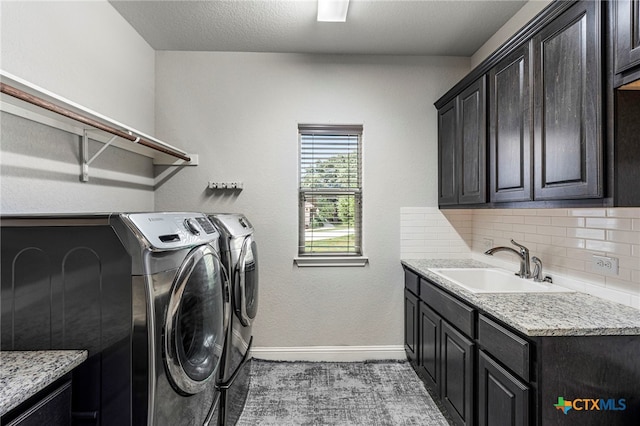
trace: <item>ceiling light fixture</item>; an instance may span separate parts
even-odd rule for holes
[[[317,22],[346,22],[346,18],[349,4],[349,0],[318,0],[318,5]]]

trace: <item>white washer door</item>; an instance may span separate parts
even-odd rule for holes
[[[163,345],[167,375],[175,389],[182,394],[188,395],[197,393],[204,389],[214,377],[219,366],[224,340],[224,304],[223,293],[224,279],[220,260],[213,248],[207,244],[194,249],[189,253],[177,274],[173,284],[166,313],[163,337]]]

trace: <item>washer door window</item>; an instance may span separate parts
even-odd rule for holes
[[[185,395],[194,394],[204,389],[213,378],[219,365],[224,341],[223,294],[223,278],[220,260],[211,246],[205,245],[192,250],[179,270],[173,285],[167,310],[164,337],[165,363],[170,380],[178,392]]]
[[[251,235],[247,236],[243,243],[237,267],[236,297],[235,299],[237,303],[235,308],[239,318],[244,326],[249,326],[257,314],[258,302],[258,283],[259,283],[257,246]]]

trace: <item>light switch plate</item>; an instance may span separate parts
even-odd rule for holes
[[[610,257],[595,255],[592,256],[591,270],[602,275],[617,276],[619,272],[619,259],[614,257]]]

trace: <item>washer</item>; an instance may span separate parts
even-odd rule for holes
[[[192,213],[121,214],[122,223],[131,231],[115,228],[132,254],[133,264],[132,301],[133,305],[133,423],[158,426],[203,425],[211,415],[218,400],[215,382],[223,353],[225,334],[225,313],[226,276],[219,254],[219,234],[205,215]]]
[[[243,214],[224,213],[226,214],[210,214],[209,218],[220,231],[222,261],[230,274],[231,306],[226,341],[218,383],[218,388],[221,392],[220,397],[218,425],[234,425],[243,411],[248,392],[250,377],[251,344],[253,339],[252,325],[257,313],[259,281],[257,244],[254,239],[254,228]]]
[[[89,349],[89,359],[74,371],[72,413],[74,424],[99,425],[203,425],[212,418],[219,396],[215,383],[221,364],[226,333],[225,313],[228,308],[226,274],[219,254],[219,233],[204,214],[197,213],[117,213],[93,215],[53,215],[2,217],[2,348],[17,350],[48,349]]]

